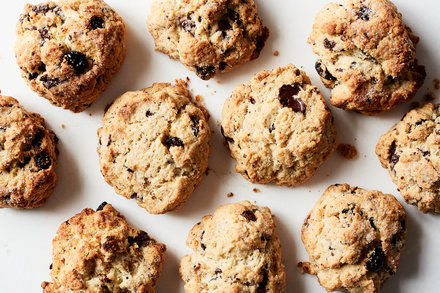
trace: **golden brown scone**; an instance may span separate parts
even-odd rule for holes
[[[391,194],[384,194],[375,190],[370,191],[356,187],[351,187],[347,184],[331,186],[327,189],[306,218],[302,228],[302,240],[308,253],[310,262],[299,263],[298,265],[304,272],[316,275],[320,283],[327,291],[346,290],[352,293],[368,293],[379,292],[382,285],[389,277],[395,274],[397,270],[401,251],[405,244],[407,220],[405,211],[401,204]]]
[[[60,0],[56,1],[50,1],[35,5],[27,4],[16,26],[17,39],[14,50],[23,78],[31,89],[47,99],[54,105],[76,112],[84,111],[99,95],[118,71],[124,59],[126,51],[125,44],[125,25],[121,17],[109,6],[103,0]]]
[[[189,69],[193,71],[202,79],[206,80],[212,78],[219,72],[226,72],[242,64],[258,57],[270,32],[263,24],[257,13],[257,8],[253,0],[155,0],[152,5],[150,14],[147,21],[148,28],[155,42],[156,50],[162,52],[179,61]]]
[[[145,232],[134,228],[127,223],[124,217],[109,204],[103,202],[96,211],[88,208],[61,224],[56,236],[53,241],[53,261],[50,274],[53,282],[42,282],[43,293],[105,293],[109,292],[116,293],[153,293],[159,276],[164,259],[165,245],[157,242]]]
[[[178,209],[183,205],[200,182],[208,165],[209,143],[211,132],[203,110],[192,103],[190,94],[186,86],[181,80],[174,86],[168,83],[155,83],[152,87],[132,92],[128,92],[117,98],[105,114],[103,120],[103,127],[98,130],[99,141],[98,150],[100,159],[101,171],[106,181],[115,188],[116,192],[128,198],[135,198],[139,206],[154,214],[159,214]]]
[[[246,179],[254,183],[268,183],[273,182],[279,185],[293,186],[301,184],[313,175],[318,167],[327,159],[336,147],[336,130],[332,115],[324,101],[317,87],[312,85],[309,78],[304,72],[291,64],[269,71],[263,71],[257,74],[249,81],[236,87],[224,105],[222,113],[222,133],[231,152],[231,156],[237,160],[236,169]]]
[[[269,208],[253,205],[248,201],[225,205],[218,208],[213,215],[203,217],[201,222],[195,225],[190,232],[186,244],[193,250],[193,254],[184,256],[180,265],[180,271],[182,278],[185,282],[185,292],[189,293],[196,292],[238,292],[256,293],[260,292],[275,293],[285,292],[286,278],[284,267],[281,261],[281,251],[280,242],[276,234],[276,228],[274,220]]]
[[[51,194],[57,181],[57,176],[55,172],[58,153],[56,149],[56,145],[57,139],[53,131],[46,128],[44,119],[39,114],[28,112],[21,106],[17,100],[11,97],[0,95],[0,207],[21,208],[34,208],[42,205]]]
[[[383,167],[387,169],[393,181],[398,187],[400,192],[407,203],[412,204],[425,213],[430,212],[440,213],[440,104],[434,105],[429,103],[420,108],[414,109],[408,113],[386,133],[381,137],[376,147],[376,153]]]
[[[392,109],[400,103],[411,99],[423,83],[426,74],[424,67],[417,64],[416,55],[416,46],[418,39],[402,21],[401,15],[394,4],[387,0],[344,0],[343,4],[329,3],[320,11],[316,17],[312,32],[308,41],[318,58],[315,67],[325,86],[332,89],[330,101],[334,106],[347,110],[355,110],[367,115],[372,115]]]

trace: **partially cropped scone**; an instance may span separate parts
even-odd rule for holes
[[[206,80],[211,78],[219,72],[226,72],[242,64],[258,57],[269,34],[269,30],[265,27],[257,14],[257,8],[253,0],[209,0],[205,1],[195,0],[155,0],[152,5],[150,14],[147,22],[149,30],[155,42],[156,50],[164,53],[184,64],[188,69],[193,71],[202,79]]]
[[[96,211],[88,208],[61,224],[53,241],[53,262],[50,267],[50,275],[53,282],[42,282],[43,293],[104,293],[108,292],[117,293],[153,293],[160,274],[166,248],[164,244],[158,243],[145,232],[134,228],[127,223],[124,217],[109,204],[103,202]]]
[[[405,211],[401,204],[391,194],[384,194],[375,190],[370,191],[344,184],[340,185],[329,186],[305,220],[302,229],[302,240],[308,253],[310,262],[299,263],[298,265],[304,272],[316,275],[320,283],[327,291],[346,290],[352,293],[368,293],[379,292],[384,281],[397,272],[401,252],[405,244],[407,221]]]
[[[24,79],[31,89],[47,99],[54,105],[76,112],[80,112],[88,108],[105,88],[111,79],[119,70],[125,56],[125,33],[126,29],[122,19],[115,11],[102,0],[59,0],[50,1],[35,5],[27,4],[24,12],[20,17],[16,27],[17,38],[14,51]]]
[[[159,214],[178,209],[183,205],[199,183],[208,166],[209,142],[211,133],[204,110],[195,105],[191,100],[190,94],[183,81],[178,81],[175,87],[168,83],[155,83],[152,87],[132,92],[128,92],[117,98],[104,115],[103,122],[103,127],[98,130],[99,141],[98,150],[100,159],[101,171],[106,181],[115,188],[116,192],[128,198],[136,199],[139,206],[154,214]]]
[[[386,133],[380,139],[376,147],[376,153],[383,167],[387,169],[393,181],[398,187],[400,192],[407,203],[412,204],[425,213],[430,212],[440,213],[440,104],[435,105],[428,103],[422,107],[412,110]]]
[[[193,250],[193,254],[184,256],[180,265],[180,274],[185,283],[185,292],[189,293],[204,292],[219,292],[280,293],[285,292],[286,278],[284,267],[281,261],[281,251],[280,242],[276,234],[274,217],[268,208],[254,205],[247,201],[225,205],[218,208],[213,215],[203,217],[201,222],[195,225],[190,232],[186,244]]]
[[[367,115],[372,115],[392,109],[400,103],[411,99],[423,83],[425,76],[425,68],[417,64],[416,55],[416,46],[418,39],[402,21],[401,15],[394,4],[387,0],[344,0],[343,4],[333,3],[327,4],[317,15],[308,41],[318,58],[315,67],[325,86],[332,89],[330,101],[334,106],[347,110],[354,110]]]
[[[53,131],[46,128],[44,119],[38,114],[26,111],[14,98],[0,95],[0,207],[19,208],[34,208],[42,205],[51,194],[55,186],[57,179],[55,171],[57,160],[57,154],[56,145],[57,139]]]
[[[291,186],[300,184],[313,175],[316,170],[330,155],[336,147],[336,130],[332,115],[325,103],[317,87],[312,85],[308,76],[292,64],[269,71],[264,71],[257,74],[248,82],[236,87],[224,105],[222,113],[222,133],[231,152],[231,156],[237,160],[236,169],[245,178],[254,183],[266,183],[273,182],[279,185]]]

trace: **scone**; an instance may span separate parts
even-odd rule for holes
[[[400,192],[407,203],[412,204],[425,213],[430,212],[440,213],[440,104],[434,105],[429,103],[420,108],[414,109],[408,113],[386,133],[381,137],[376,147],[376,153],[383,167],[388,170],[393,182],[397,185]]]
[[[407,222],[405,211],[399,202],[391,194],[384,194],[375,190],[370,191],[345,184],[341,185],[337,184],[329,187],[316,204],[305,220],[302,229],[302,240],[308,253],[310,262],[301,263],[297,264],[304,272],[316,275],[320,283],[327,291],[346,290],[352,293],[368,293],[379,292],[383,283],[397,271],[401,251],[405,244]]]
[[[344,4],[332,3],[328,4],[320,11],[316,17],[312,32],[308,40],[314,52],[319,58],[316,62],[315,67],[325,86],[332,89],[330,101],[334,106],[347,110],[354,110],[367,115],[372,115],[392,109],[400,103],[411,99],[423,83],[426,74],[424,67],[417,64],[416,55],[416,46],[418,39],[402,21],[401,15],[394,4],[387,0],[344,0]]]
[[[257,13],[257,8],[253,0],[209,0],[205,1],[195,0],[155,0],[152,5],[150,14],[147,21],[149,31],[154,39],[156,50],[164,53],[184,64],[188,69],[194,71],[202,80],[208,80],[220,72],[226,72],[242,64],[258,57],[270,32],[263,24]]]
[[[117,98],[104,115],[103,122],[103,127],[98,130],[99,142],[98,151],[101,168],[101,172],[108,183],[113,186],[116,192],[128,198],[136,199],[139,206],[154,214],[159,214],[178,209],[182,206],[200,182],[208,165],[209,143],[211,133],[203,110],[192,103],[190,94],[185,84],[179,80],[174,87],[168,83],[155,83],[152,87],[132,92],[128,92]]]
[[[285,292],[286,278],[284,267],[281,261],[281,251],[280,242],[276,234],[274,217],[268,208],[254,205],[247,201],[225,205],[218,208],[213,215],[203,217],[202,221],[195,225],[190,232],[186,244],[193,250],[193,254],[184,256],[180,265],[180,274],[185,283],[184,289],[186,293],[197,292],[243,292],[256,293],[260,292],[273,293],[280,293]]]
[[[124,59],[126,51],[125,44],[125,35],[126,29],[122,19],[111,7],[101,0],[59,0],[46,2],[36,5],[26,4],[24,13],[20,17],[16,27],[17,38],[14,50],[22,76],[31,89],[47,99],[54,105],[76,112],[80,112],[86,109],[99,95],[118,71]]]
[[[116,293],[153,293],[160,274],[166,248],[164,244],[158,243],[145,232],[134,228],[128,224],[123,216],[109,204],[105,202],[98,207],[97,212],[88,208],[61,224],[53,241],[53,262],[50,267],[50,275],[53,282],[42,282],[43,293],[84,293],[88,292],[101,293],[109,292]]]
[[[314,174],[316,170],[330,155],[336,147],[336,130],[332,115],[325,103],[318,89],[310,83],[310,79],[304,72],[290,64],[270,71],[264,71],[257,74],[248,82],[236,87],[224,105],[222,113],[222,133],[231,152],[231,156],[237,160],[236,169],[246,179],[254,183],[266,183],[273,182],[279,185],[291,186],[301,184]]]
[[[58,153],[56,149],[56,145],[57,139],[53,131],[46,128],[44,119],[39,114],[28,112],[21,106],[17,100],[11,97],[0,95],[0,207],[19,208],[34,208],[42,205],[51,194],[55,186],[57,179],[55,171]]]

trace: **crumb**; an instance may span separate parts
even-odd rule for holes
[[[364,155],[364,159],[365,158],[368,156]]]
[[[436,98],[435,94],[433,92],[429,92],[425,94],[423,98],[424,98],[424,101],[429,102],[435,100]]]
[[[205,175],[208,176],[209,174],[209,172],[210,170],[208,166],[207,169],[205,171]]]
[[[353,146],[349,144],[339,144],[337,148],[337,152],[343,157],[350,160],[355,158],[356,156],[357,158],[358,153],[357,149]]]
[[[217,84],[221,84],[221,81],[219,80],[217,80]]]
[[[257,193],[261,192],[260,189],[257,188],[253,188],[253,192]]]
[[[195,90],[192,88],[189,90],[193,92]]]
[[[420,103],[415,101],[416,102],[412,102],[410,105],[410,110],[420,107]]]
[[[65,129],[65,125],[63,124],[61,124],[61,128],[64,129]]]
[[[187,83],[188,81],[189,83],[190,79],[187,75],[186,80]]]
[[[437,91],[438,90],[440,89],[440,80],[437,78],[435,78],[433,79],[434,87]]]
[[[92,115],[92,113],[89,113],[90,118]]]
[[[227,195],[228,198],[232,197],[235,195],[231,192],[230,191]]]
[[[311,193],[311,190],[307,191],[310,193]]]
[[[273,54],[275,56],[279,56],[279,51],[277,50],[275,50]]]
[[[206,88],[209,88],[209,84],[206,84]]]

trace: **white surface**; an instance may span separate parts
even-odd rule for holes
[[[52,106],[29,89],[21,78],[13,52],[13,45],[15,41],[14,26],[27,0],[4,1],[0,13],[0,87],[2,94],[15,97],[30,111],[41,113],[59,138],[59,164],[57,168],[59,179],[56,189],[44,206],[33,210],[0,209],[0,292],[41,292],[40,283],[49,280],[49,266],[51,262],[51,242],[61,222],[71,217],[86,207],[96,208],[102,201],[107,201],[125,215],[129,223],[144,230],[167,246],[166,259],[156,292],[183,292],[183,284],[178,274],[178,267],[181,256],[191,251],[184,245],[189,229],[205,215],[212,213],[218,205],[247,199],[269,207],[276,216],[278,233],[282,243],[283,261],[287,271],[287,292],[325,292],[314,276],[301,275],[296,268],[297,262],[308,259],[300,237],[300,231],[303,220],[328,185],[347,182],[368,189],[377,189],[394,195],[403,202],[386,170],[382,168],[374,152],[379,136],[390,128],[410,108],[410,103],[403,104],[393,111],[372,118],[347,112],[331,107],[336,120],[339,142],[354,144],[360,153],[355,160],[346,160],[334,153],[328,161],[320,167],[314,177],[299,187],[289,188],[270,185],[252,185],[235,172],[234,163],[223,144],[217,121],[221,121],[221,108],[234,86],[250,79],[256,72],[284,65],[290,62],[304,69],[328,100],[329,91],[323,87],[314,69],[315,57],[306,41],[316,13],[327,1],[257,0],[260,15],[271,33],[266,45],[258,59],[207,82],[201,80],[179,63],[154,50],[153,42],[145,24],[151,1],[141,0],[128,1],[114,0],[107,1],[123,18],[127,25],[127,57],[121,69],[108,88],[88,110],[77,114]],[[210,124],[213,130],[209,168],[209,174],[181,210],[163,215],[151,216],[134,202],[116,194],[104,181],[99,171],[96,132],[100,125],[104,107],[123,92],[150,86],[154,82],[170,81],[190,76],[192,93],[202,95],[211,114]],[[439,216],[422,214],[415,207],[404,204],[409,220],[407,245],[401,256],[400,268],[396,275],[387,281],[382,292],[438,292],[440,281],[438,270],[440,243]],[[394,0],[404,16],[404,20],[420,38],[418,53],[420,63],[426,65],[427,77],[415,100],[422,101],[422,96],[430,90],[439,95],[433,88],[433,78],[440,78],[440,39],[438,22],[440,3],[436,0]],[[252,188],[259,188],[261,193],[253,193]],[[231,199],[225,195],[230,192],[235,193]],[[279,57],[272,55],[275,50],[279,51]]]

